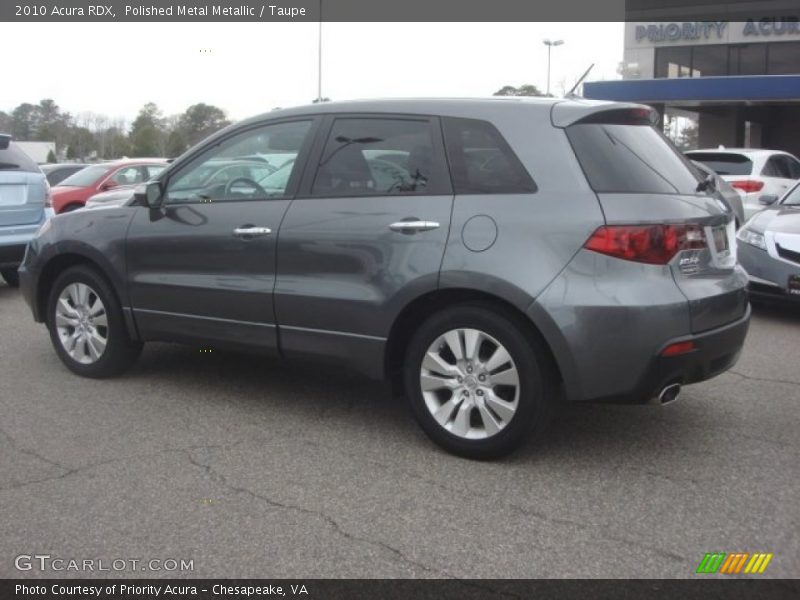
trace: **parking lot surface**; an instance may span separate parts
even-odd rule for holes
[[[93,572],[16,571],[13,558],[23,554],[46,554],[67,559],[192,559],[193,572],[107,572],[93,575],[223,577],[446,577],[469,578],[544,577],[691,577],[706,552],[774,552],[764,577],[795,577],[800,571],[800,310],[756,308],[743,357],[734,370],[711,381],[685,388],[679,401],[667,407],[571,406],[563,410],[547,435],[502,462],[476,462],[449,456],[429,442],[387,387],[335,369],[172,345],[149,344],[136,367],[118,380],[94,381],[73,376],[58,361],[43,325],[35,324],[18,291],[0,285],[0,577],[92,576]]]

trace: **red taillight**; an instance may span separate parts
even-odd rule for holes
[[[670,357],[688,353],[695,350],[695,344],[691,341],[686,341],[684,342],[679,342],[668,345],[661,353],[661,356],[666,357]]]
[[[764,182],[755,180],[739,180],[737,181],[731,181],[730,183],[732,187],[739,189],[747,193],[751,193],[760,191],[764,186]]]
[[[680,250],[701,249],[706,247],[706,241],[701,227],[697,225],[663,225],[629,226],[605,226],[598,228],[584,245],[587,249],[618,258],[651,264],[666,265]]]

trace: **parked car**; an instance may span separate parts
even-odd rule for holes
[[[42,165],[41,164],[40,168],[47,178],[48,182],[51,187],[57,185],[70,176],[80,171],[89,165],[81,163],[51,163]]]
[[[692,161],[695,166],[700,169],[706,178],[711,177],[715,188],[734,213],[736,218],[735,223],[737,230],[746,220],[744,213],[744,209],[741,195],[736,190],[714,171],[704,164],[696,161]]]
[[[18,277],[17,268],[21,262],[28,242],[42,225],[53,214],[50,205],[50,189],[45,177],[34,161],[15,145],[10,135],[0,134],[0,275],[12,287],[18,286]]]
[[[166,168],[167,161],[162,159],[128,159],[96,164],[82,170],[63,180],[59,185],[52,188],[53,208],[57,214],[74,210],[83,207],[89,197],[97,193],[105,191],[122,186],[131,186],[149,180]]]
[[[755,215],[741,228],[737,236],[741,264],[748,273],[750,293],[755,298],[770,300],[783,300],[800,302],[800,182],[780,200],[773,196],[764,197],[763,202],[769,206]]]
[[[692,160],[705,164],[718,174],[742,195],[745,219],[747,219],[763,208],[759,201],[761,195],[773,195],[782,196],[800,177],[800,160],[788,153],[774,150],[729,148],[689,151],[685,154]]]
[[[321,104],[271,112],[226,128],[183,155],[121,207],[61,214],[31,244],[21,272],[21,287],[37,321],[46,322],[56,352],[69,370],[87,377],[109,377],[135,362],[145,341],[158,340],[255,351],[287,358],[327,361],[401,384],[419,423],[435,442],[455,453],[480,459],[502,455],[545,426],[555,401],[670,402],[676,399],[681,385],[712,378],[736,363],[748,329],[747,275],[736,261],[733,213],[708,190],[698,191],[703,178],[652,124],[652,110],[639,105],[553,99],[393,100]],[[284,152],[296,157],[261,183],[240,176],[221,185],[194,183],[196,172],[222,157],[255,152]]]

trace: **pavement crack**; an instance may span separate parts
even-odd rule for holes
[[[60,480],[83,472],[110,464],[144,458],[149,458],[163,454],[178,453],[194,450],[231,448],[242,443],[241,441],[230,445],[202,445],[183,448],[168,448],[152,452],[134,454],[126,456],[112,458],[87,464],[79,467],[68,467],[49,459],[34,452],[21,447],[7,432],[0,429],[1,433],[9,440],[16,450],[22,453],[34,456],[50,464],[61,468],[64,472],[54,476],[31,480],[0,487],[0,492],[20,489],[37,484]]]
[[[764,377],[758,377],[745,374],[735,370],[728,370],[727,373],[740,377],[746,380],[782,384],[800,386],[800,381],[797,381],[780,379]]]
[[[415,568],[439,577],[444,577],[452,579],[459,579],[459,577],[445,571],[427,566],[414,560],[399,549],[384,542],[356,535],[344,529],[334,518],[322,511],[311,509],[296,505],[283,503],[247,488],[233,484],[223,475],[212,468],[210,464],[204,463],[193,456],[191,450],[186,450],[185,454],[191,464],[201,469],[215,482],[233,492],[249,496],[278,509],[293,511],[323,520],[337,534],[353,542],[364,543],[384,549],[403,562]]]

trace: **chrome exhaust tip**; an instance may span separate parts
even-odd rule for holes
[[[666,405],[671,403],[677,400],[680,394],[681,390],[681,384],[677,383],[672,384],[668,385],[662,389],[658,396],[658,402],[662,405]]]

